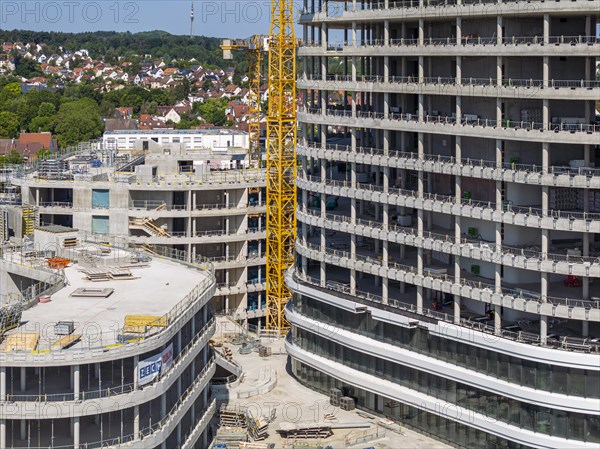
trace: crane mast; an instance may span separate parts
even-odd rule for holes
[[[268,43],[266,36],[260,35],[255,35],[250,38],[233,40],[229,39],[224,39],[220,47],[223,51],[223,59],[228,60],[233,59],[233,51],[239,50],[243,50],[247,51],[248,63],[249,90],[248,95],[248,121],[249,143],[249,152],[248,157],[250,165],[255,167],[260,168],[261,164],[260,141],[261,121],[261,84],[262,72],[261,68],[263,57],[263,52],[267,51]]]
[[[284,314],[285,305],[291,298],[292,294],[284,279],[285,273],[294,263],[296,231],[296,209],[297,203],[296,180],[297,169],[296,154],[297,129],[296,114],[296,42],[293,18],[293,0],[271,0],[271,14],[268,74],[268,109],[266,142],[267,176],[267,300],[266,322],[267,329],[284,331],[290,328]]]
[[[261,36],[254,36],[248,50],[249,76],[248,111],[249,152],[249,162],[260,168],[261,163],[260,142],[261,94],[261,73],[262,51],[260,40]]]

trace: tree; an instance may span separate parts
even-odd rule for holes
[[[52,157],[53,154],[49,149],[45,148],[41,148],[36,154],[36,159],[47,159],[51,157]]]
[[[154,115],[157,113],[158,109],[158,103],[153,100],[149,102],[145,102],[140,112],[143,114],[149,114]]]
[[[88,98],[84,98],[79,100],[63,103],[58,111],[55,131],[59,145],[63,147],[76,144],[80,142],[92,140],[98,138],[102,134],[104,126],[99,107],[97,103],[93,100]]]
[[[20,120],[19,116],[11,112],[5,111],[0,112],[0,137],[7,138],[17,138],[19,130]]]
[[[225,98],[218,99],[208,99],[203,103],[198,106],[197,109],[200,114],[207,122],[217,126],[221,126],[225,124],[227,120],[225,113],[225,108],[226,110],[228,100]]]
[[[185,78],[174,87],[173,92],[174,100],[177,101],[185,100],[189,96],[191,88],[189,80]]]
[[[13,149],[7,154],[6,153],[5,160],[6,164],[13,165],[21,164],[24,160],[22,155],[17,151],[17,150]]]
[[[37,76],[41,76],[42,74],[38,64],[34,61],[20,56],[15,56],[15,74],[22,77],[27,78],[31,78]]]
[[[3,89],[10,97],[18,97],[21,93],[21,88],[18,82],[11,82],[13,83],[6,84]]]
[[[41,103],[38,109],[38,117],[50,117],[55,115],[56,113],[56,108],[54,104],[48,102],[45,102]]]
[[[56,116],[35,116],[30,122],[28,126],[29,132],[41,132],[46,131],[51,132],[54,130],[56,122]]]
[[[191,129],[192,127],[193,126],[197,124],[197,120],[191,120],[186,117],[182,117],[180,121],[180,122],[175,125],[175,129]]]

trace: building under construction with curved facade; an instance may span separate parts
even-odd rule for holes
[[[209,424],[216,410],[216,403],[210,392],[210,381],[216,370],[214,355],[208,343],[215,331],[215,320],[208,304],[216,290],[214,273],[209,265],[188,264],[164,255],[159,257],[131,249],[78,240],[78,234],[69,228],[53,225],[36,229],[37,245],[4,250],[0,262],[0,281],[3,287],[0,299],[0,315],[4,310],[4,304],[21,303],[21,315],[15,324],[0,323],[0,448],[99,448],[128,446],[154,448],[207,448],[212,436]]]
[[[471,448],[595,448],[600,442],[600,239],[600,171],[597,167],[600,130],[595,104],[600,98],[600,85],[595,74],[600,42],[596,36],[600,4],[597,0],[555,1],[338,1],[304,0],[300,23],[303,29],[303,46],[299,51],[303,69],[298,81],[302,102],[299,112],[299,186],[297,265],[286,278],[295,295],[285,313],[293,328],[287,342],[294,374],[306,385],[328,393],[333,387],[354,398],[360,408],[379,413],[452,443]]]

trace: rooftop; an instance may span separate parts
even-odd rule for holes
[[[97,257],[94,268],[85,268],[82,262],[69,265],[64,271],[67,281],[65,287],[52,295],[49,302],[37,304],[23,313],[20,326],[7,334],[40,334],[36,350],[56,349],[52,346],[62,335],[56,335],[54,326],[59,322],[73,322],[74,326],[73,335],[80,335],[81,339],[69,348],[80,349],[103,347],[119,343],[119,337],[124,328],[126,315],[162,317],[170,312],[181,302],[200,284],[210,278],[209,273],[185,268],[174,262],[155,257],[140,259],[143,261],[135,263],[135,254],[129,251],[113,249],[109,253]],[[115,276],[105,281],[99,282],[89,280],[85,270],[93,277],[102,278],[104,273],[112,271]],[[106,297],[111,288],[113,293]],[[78,295],[71,295],[78,290]]]
[[[140,135],[155,134],[159,135],[166,134],[195,135],[212,135],[216,134],[227,135],[244,135],[248,133],[242,131],[231,129],[212,128],[208,129],[188,129],[184,130],[164,129],[140,130],[122,130],[106,131],[104,135],[124,134],[133,135]]]

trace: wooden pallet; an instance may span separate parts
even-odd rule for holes
[[[51,348],[56,349],[65,349],[79,341],[81,339],[81,335],[77,334],[72,334],[60,338],[51,345]]]
[[[138,327],[136,326],[147,327],[168,327],[168,321],[166,316],[154,316],[132,315],[126,315],[124,323],[126,327],[127,326]]]
[[[127,280],[138,279],[133,276],[131,271],[126,269],[119,269],[115,268],[107,269],[96,268],[94,269],[88,269],[83,271],[86,275],[89,280],[93,282],[98,282],[114,280]]]
[[[2,347],[2,352],[23,351],[34,351],[37,347],[40,337],[39,333],[19,333],[15,334],[7,335]]]

